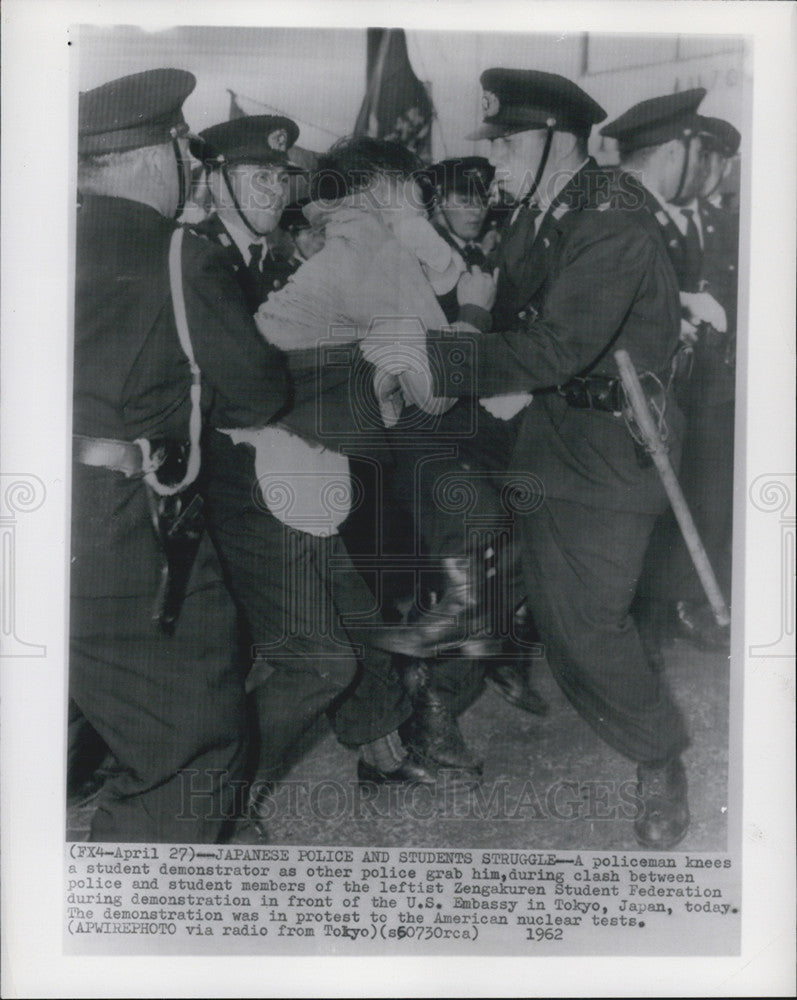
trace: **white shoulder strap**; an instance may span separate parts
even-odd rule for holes
[[[191,385],[190,390],[191,410],[189,424],[189,453],[186,472],[182,481],[176,485],[166,486],[158,481],[155,472],[150,472],[145,475],[145,479],[158,494],[164,496],[174,495],[192,483],[198,475],[201,460],[200,445],[202,418],[200,402],[201,392],[201,373],[194,356],[187,319],[183,286],[182,269],[182,246],[184,234],[184,227],[178,226],[172,234],[169,252],[169,262],[170,284],[175,320],[180,343],[189,363],[191,374]]]

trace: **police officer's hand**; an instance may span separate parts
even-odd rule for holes
[[[457,285],[457,299],[460,306],[467,305],[476,305],[488,311],[492,309],[496,296],[497,268],[493,275],[474,266],[470,272],[463,273]]]
[[[680,340],[684,345],[692,346],[698,341],[698,328],[692,323],[684,317],[681,318]]]
[[[702,323],[707,323],[721,333],[727,332],[727,319],[725,311],[712,295],[707,292],[689,293],[681,292],[681,302],[687,313],[687,318],[696,326]]]

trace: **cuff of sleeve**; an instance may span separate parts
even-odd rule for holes
[[[460,321],[468,323],[473,326],[481,332],[486,333],[490,332],[492,328],[492,317],[490,312],[478,306],[471,304],[465,304],[460,307],[458,317]]]

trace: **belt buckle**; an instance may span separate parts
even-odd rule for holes
[[[568,404],[577,408],[592,409],[592,401],[588,386],[588,382],[585,378],[578,376],[574,376],[569,382],[557,389]]]

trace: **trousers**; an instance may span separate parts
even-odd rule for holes
[[[353,747],[388,734],[409,716],[412,707],[388,655],[352,638],[348,629],[376,614],[375,598],[354,566],[339,535],[322,537],[299,531],[279,521],[267,509],[256,482],[253,451],[248,444],[233,445],[226,435],[215,433],[206,446],[206,471],[202,483],[209,528],[222,562],[230,588],[241,609],[251,643],[252,668],[246,685],[256,693],[261,752],[258,773],[279,769],[285,752],[320,712],[329,709],[332,727],[341,743]]]
[[[154,594],[109,597],[73,596],[71,602],[70,641],[70,697],[115,756],[120,766],[106,784],[91,823],[90,840],[111,842],[210,843],[220,838],[225,822],[235,816],[235,787],[244,774],[244,676],[236,655],[236,613],[223,582],[219,562],[207,536],[201,542],[175,633],[166,637],[151,619]],[[141,544],[155,546],[151,525],[144,523]]]
[[[731,573],[733,496],[734,402],[730,400],[710,406],[696,406],[687,411],[687,431],[684,441],[679,479],[689,508],[725,599],[730,600]],[[674,515],[669,510],[656,526],[647,556],[641,589],[643,596],[660,603],[669,603],[679,600],[704,602],[705,595]]]
[[[440,579],[439,568],[447,557],[468,558],[473,566],[477,591],[494,613],[493,627],[509,634],[512,612],[525,596],[517,558],[518,527],[511,500],[519,476],[507,472],[516,436],[518,418],[506,422],[493,416],[473,399],[462,400],[441,416],[422,419],[416,410],[409,410],[396,427],[393,437],[396,472],[394,490],[406,510],[411,514],[422,550],[430,557],[433,569],[428,578],[439,592],[446,582]],[[435,661],[431,675],[434,686],[456,713],[466,706],[480,691],[485,672],[485,662],[449,654]],[[497,554],[500,576],[489,589],[481,575],[485,562],[485,552]]]
[[[523,569],[531,612],[545,648],[546,657],[555,679],[574,707],[607,743],[633,761],[653,763],[680,754],[689,742],[683,719],[661,675],[650,667],[629,611],[656,514],[610,511],[565,499],[545,498],[534,512],[521,515]]]

